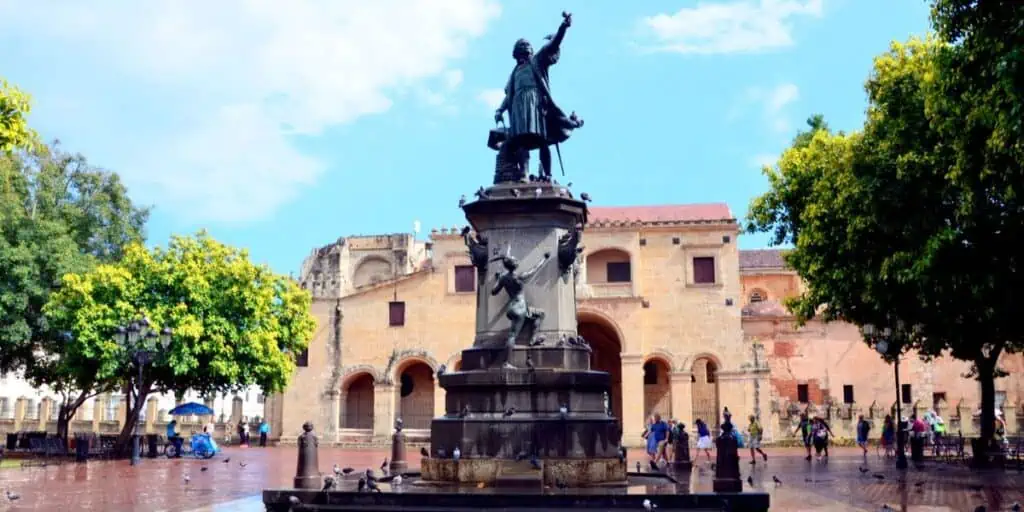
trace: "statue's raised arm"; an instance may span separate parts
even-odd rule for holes
[[[541,47],[537,54],[536,58],[539,64],[545,67],[555,64],[557,62],[561,44],[563,40],[567,30],[571,26],[572,20],[572,13],[562,12],[563,20],[555,34],[548,37],[549,41]]]
[[[550,259],[551,255],[549,252],[545,252],[542,259],[538,262],[530,269],[520,274],[519,278],[524,282],[528,280],[534,276],[546,262]]]

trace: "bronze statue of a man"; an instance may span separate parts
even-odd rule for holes
[[[552,168],[549,145],[562,143],[569,138],[571,131],[582,126],[584,122],[573,113],[567,117],[552,99],[547,70],[559,60],[560,45],[571,22],[571,15],[563,12],[563,21],[555,34],[548,37],[549,41],[535,55],[529,42],[522,38],[515,43],[513,54],[516,64],[506,85],[504,99],[495,113],[495,120],[499,123],[503,121],[503,113],[508,110],[509,120],[506,149],[509,155],[523,155],[520,166],[527,166],[529,150],[539,149],[541,165],[539,176],[542,180],[550,180]],[[523,174],[528,174],[527,169],[522,169]]]
[[[503,273],[495,273],[496,282],[490,294],[495,296],[505,289],[509,297],[506,315],[511,322],[506,344],[506,350],[504,368],[515,368],[511,363],[511,358],[517,336],[527,324],[532,330],[543,319],[545,314],[543,310],[529,307],[526,300],[524,291],[525,283],[537,273],[540,269],[550,258],[550,253],[545,253],[542,260],[533,267],[526,271],[517,273],[518,262],[514,257],[507,255],[495,257],[492,261],[501,260],[506,271]]]

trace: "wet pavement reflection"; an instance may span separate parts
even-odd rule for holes
[[[295,470],[295,447],[258,449],[227,448],[223,455],[206,461],[190,460],[145,459],[142,465],[132,468],[127,461],[101,461],[0,470],[0,489],[19,493],[22,498],[11,504],[0,495],[0,510],[21,511],[182,511],[250,512],[263,511],[261,493],[264,488],[290,488]],[[769,462],[751,467],[745,458],[741,467],[744,481],[749,476],[754,485],[744,484],[744,489],[770,493],[773,510],[876,511],[884,503],[896,510],[920,511],[933,510],[965,511],[984,504],[990,510],[1008,510],[1014,502],[1024,503],[1024,474],[1018,471],[974,472],[960,465],[930,464],[922,471],[912,469],[901,475],[891,464],[872,455],[865,461],[852,450],[836,449],[829,462],[805,462],[797,449],[768,450]],[[674,474],[680,484],[636,474],[630,487],[616,489],[563,490],[549,489],[549,493],[712,493],[713,472],[708,461],[701,459],[689,473]],[[387,453],[383,450],[359,450],[321,447],[320,454],[321,469],[328,473],[333,463],[361,470],[379,467]],[[411,488],[409,480],[393,491],[388,484],[380,485],[385,492],[400,492]],[[459,491],[484,494],[496,492],[489,488],[468,487]],[[415,456],[409,461],[414,470],[419,463]],[[416,486],[414,492],[426,492],[426,487]],[[776,486],[772,477],[777,477],[782,483]],[[630,457],[630,467],[635,466],[635,457]],[[342,485],[355,486],[354,480]],[[639,449],[630,452],[639,456]]]

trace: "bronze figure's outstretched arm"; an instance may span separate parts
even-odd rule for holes
[[[543,258],[543,259],[536,264],[530,269],[522,273],[519,277],[524,281],[529,279],[533,277],[540,269],[550,258],[550,252],[545,252]]]
[[[571,14],[566,12],[562,12],[563,20],[556,33],[548,45],[553,50],[557,50],[564,38],[568,27],[571,26]]]
[[[504,287],[504,282],[501,278],[501,274],[496,272],[495,276],[496,278],[496,282],[494,286],[491,291],[491,295],[493,296],[497,295],[501,292]]]

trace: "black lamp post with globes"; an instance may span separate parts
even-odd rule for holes
[[[891,360],[894,366],[896,397],[896,469],[907,469],[908,465],[905,453],[905,447],[901,406],[902,401],[899,368],[901,348],[898,344],[893,342],[893,331],[888,327],[880,329],[871,324],[862,325],[862,333],[869,338],[875,338],[876,342],[874,346],[877,352],[887,360]]]
[[[170,344],[173,332],[168,326],[159,332],[151,327],[148,319],[144,317],[125,326],[118,327],[114,336],[115,340],[127,353],[136,367],[138,374],[136,382],[136,401],[140,400],[143,383],[143,374],[145,367],[153,361],[154,357],[166,352]],[[142,404],[136,403],[137,410],[132,435],[132,448],[131,465],[138,465],[141,461],[140,446],[138,431],[142,408]]]

